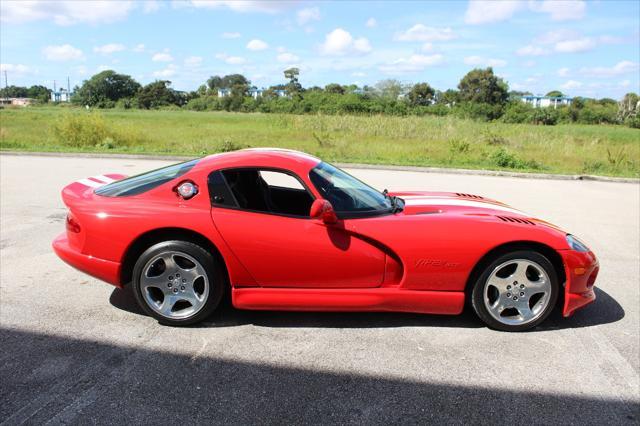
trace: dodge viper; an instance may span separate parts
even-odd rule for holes
[[[315,311],[390,311],[435,314],[460,314],[467,304],[487,326],[504,331],[523,331],[539,325],[558,304],[565,317],[596,299],[593,288],[600,266],[594,254],[582,241],[553,225],[497,201],[473,194],[440,192],[380,192],[334,166],[306,153],[277,149],[245,149],[180,163],[131,177],[118,174],[103,174],[74,181],[61,191],[67,208],[66,231],[55,239],[52,246],[59,257],[73,267],[118,287],[130,285],[139,307],[162,324],[179,326],[197,323],[213,313],[225,292],[230,292],[233,306],[239,309]]]

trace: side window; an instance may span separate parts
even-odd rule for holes
[[[215,171],[210,174],[208,178],[208,185],[211,203],[213,205],[232,207],[237,207],[236,202],[221,172],[219,171]]]
[[[301,183],[294,177],[290,175],[280,172],[265,170],[260,170],[259,173],[263,180],[266,182],[268,186],[273,187],[287,188],[290,189],[305,190]]]
[[[302,217],[308,217],[313,198],[297,178],[287,173],[271,170],[264,170],[248,168],[230,169],[219,172],[212,173],[209,178],[209,186],[213,205],[235,207],[246,210]],[[218,173],[226,185],[223,186],[216,176]],[[231,198],[232,202],[227,200]]]

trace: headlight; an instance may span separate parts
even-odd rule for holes
[[[566,235],[566,240],[568,244],[571,249],[580,252],[589,252],[590,250],[589,248],[576,237],[570,234]]]

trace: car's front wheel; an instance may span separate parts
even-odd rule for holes
[[[559,290],[557,274],[551,262],[542,254],[532,251],[517,251],[499,256],[487,266],[477,280],[472,292],[472,305],[476,313],[486,324],[495,329],[506,331],[522,331],[533,328],[546,319],[555,306]]]
[[[222,269],[208,251],[198,245],[184,241],[166,241],[154,245],[146,250],[135,263],[133,274],[133,290],[137,301],[143,310],[163,324],[177,326],[194,324],[209,316],[219,304],[224,290],[224,277]]]

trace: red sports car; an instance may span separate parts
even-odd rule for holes
[[[487,325],[500,330],[517,331],[533,328],[545,319],[559,302],[565,317],[595,299],[593,287],[600,266],[595,256],[579,239],[544,221],[496,201],[472,194],[439,192],[380,192],[326,162],[301,152],[276,149],[248,149],[189,161],[131,177],[114,174],[94,176],[71,183],[61,191],[68,210],[66,229],[52,244],[59,257],[76,268],[116,286],[132,285],[134,294],[142,309],[163,324],[184,325],[200,322],[216,309],[225,291],[230,291],[233,305],[238,309],[326,311],[394,311],[434,314],[460,314],[467,302]]]

